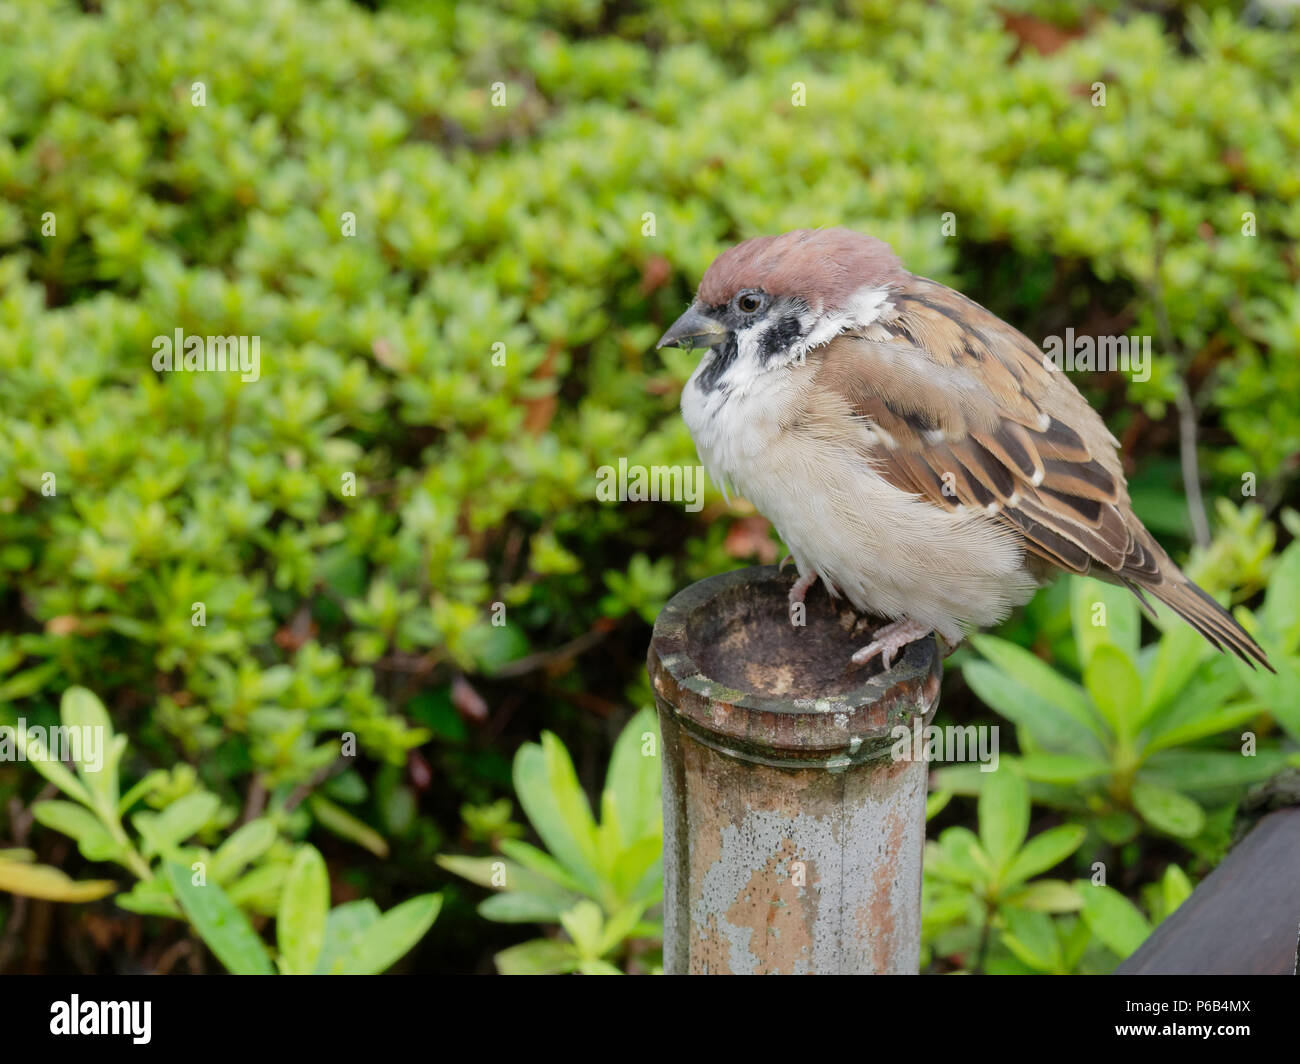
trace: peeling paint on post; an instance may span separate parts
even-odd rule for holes
[[[786,597],[794,575],[763,567],[728,573],[696,583],[674,597],[657,619],[647,661],[663,737],[665,860],[665,970],[670,973],[835,974],[916,973],[919,962],[921,868],[927,764],[891,759],[892,729],[934,716],[943,664],[933,638],[911,645],[885,675],[877,661],[863,668],[849,667],[850,654],[869,640],[869,627],[844,603],[831,601],[820,584],[808,595],[804,627],[790,624]]]

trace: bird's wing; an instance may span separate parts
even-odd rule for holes
[[[1044,366],[1042,353],[1026,337],[949,288],[919,279],[890,298],[894,311],[868,330],[845,333],[822,350],[816,390],[843,397],[854,415],[868,420],[874,431],[870,459],[887,481],[947,509],[978,507],[1023,533],[1028,550],[1061,568],[1085,574],[1096,564],[1113,571],[1157,576],[1157,566],[1126,519],[1128,498],[1111,439],[1098,415],[1080,398],[1064,374]]]
[[[890,295],[891,310],[874,325],[845,333],[808,355],[816,374],[814,391],[868,424],[865,458],[892,484],[947,509],[978,508],[1020,532],[1028,553],[1066,571],[1095,574],[1151,593],[1174,608],[1217,646],[1227,643],[1240,655],[1264,661],[1263,652],[1216,602],[1186,579],[1133,514],[1113,438],[1096,412],[1032,342],[990,312],[943,285],[917,277]]]

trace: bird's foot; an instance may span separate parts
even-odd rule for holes
[[[792,554],[786,554],[779,563],[778,568],[778,572],[782,572],[786,564],[792,560]]]
[[[910,643],[929,635],[933,630],[913,621],[904,619],[886,625],[875,632],[873,641],[853,654],[851,660],[855,666],[865,664],[878,654],[881,658],[886,672],[890,669],[896,655]]]
[[[807,591],[816,583],[819,577],[816,571],[811,571],[806,575],[800,576],[791,588],[788,594],[788,609],[792,616],[796,605],[803,605]],[[799,619],[793,623],[803,623]]]

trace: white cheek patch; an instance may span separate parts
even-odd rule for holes
[[[744,367],[741,373],[748,374],[755,372],[761,364],[760,351],[760,342],[767,329],[768,322],[758,322],[736,333],[738,352],[738,356],[735,362],[735,368]]]
[[[721,379],[726,391],[741,394],[748,393],[754,384],[769,368],[765,365],[762,350],[762,341],[775,322],[765,319],[736,332],[737,354]]]
[[[723,393],[734,392],[745,393],[770,370],[805,362],[807,352],[828,343],[846,329],[867,329],[893,308],[888,301],[889,290],[864,286],[852,295],[842,309],[828,313],[813,309],[806,310],[798,317],[802,337],[792,343],[785,358],[774,358],[771,350],[764,356],[763,342],[769,331],[788,319],[788,315],[773,315],[735,332],[736,355],[717,379]]]
[[[853,322],[854,327],[862,328],[868,326],[880,317],[886,303],[887,290],[863,286],[850,297],[846,310]]]
[[[806,328],[810,326],[803,339],[791,349],[801,363],[808,352],[829,342],[846,329],[855,328],[866,328],[882,317],[892,307],[888,302],[888,290],[864,286],[854,292],[841,310],[820,316],[806,315],[804,322]]]

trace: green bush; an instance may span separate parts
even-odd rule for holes
[[[1071,325],[1157,337],[1150,380],[1080,379],[1126,447],[1136,509],[1177,555],[1190,532],[1179,467],[1177,403],[1192,404],[1208,495],[1255,505],[1257,529],[1294,501],[1300,436],[1300,309],[1294,248],[1300,233],[1300,30],[1271,16],[1250,23],[1225,6],[1139,11],[1117,1],[1052,27],[1055,4],[854,0],[841,4],[497,0],[360,6],[337,0],[23,2],[0,8],[0,723],[55,723],[61,696],[77,684],[97,691],[122,737],[124,778],[161,781],[150,802],[211,795],[210,844],[246,809],[273,819],[287,848],[312,838],[349,891],[393,901],[445,884],[447,907],[417,964],[475,966],[503,947],[432,858],[514,827],[490,810],[509,793],[512,751],[548,729],[563,737],[592,792],[622,723],[649,699],[642,666],[649,621],[676,587],[779,549],[747,509],[726,507],[711,485],[703,508],[598,501],[595,471],[604,464],[694,465],[697,457],[675,405],[693,358],[653,347],[716,252],[739,238],[804,225],[847,224],[889,239],[914,271],[954,284],[1037,338]],[[154,339],[183,334],[259,337],[260,375],[154,371]],[[1042,595],[1000,635],[1086,677],[1060,590]],[[1232,534],[1218,540],[1216,588],[1250,598],[1273,572],[1270,542],[1251,560]],[[1293,730],[1276,697],[1227,668],[1223,711],[1235,721],[1248,705]],[[43,783],[28,765],[0,763],[0,797],[35,802]],[[57,835],[41,826],[13,842],[12,866],[47,860]],[[982,675],[974,662],[951,672],[945,703],[956,715],[980,713],[953,677]],[[1041,50],[1025,26],[1047,27],[1060,49]],[[1166,830],[1152,803],[1134,800],[1138,816]],[[975,819],[960,799],[943,814]]]
[[[643,920],[646,910],[661,903],[663,888],[659,737],[653,711],[643,710],[630,720],[614,746],[601,799],[601,822],[597,824],[564,745],[552,734],[543,733],[541,745],[527,744],[516,753],[514,771],[516,789],[533,826],[550,850],[549,854],[517,839],[503,839],[499,846],[506,860],[445,855],[438,860],[445,869],[500,892],[480,904],[479,913],[488,919],[511,923],[559,923],[570,940],[536,939],[497,954],[496,962],[502,974],[540,974],[579,971],[585,974],[620,972],[605,957],[617,951],[624,964],[646,969],[645,944],[662,942],[662,923]]]

